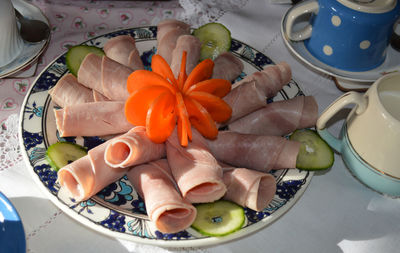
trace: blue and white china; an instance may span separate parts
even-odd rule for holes
[[[376,190],[382,193],[397,197],[400,197],[400,158],[398,150],[400,146],[400,73],[392,73],[384,76],[379,79],[363,94],[352,91],[344,94],[327,107],[317,120],[317,130],[323,139],[338,152],[342,154],[342,158],[354,175],[367,185]],[[330,134],[326,127],[326,123],[337,113],[350,104],[355,105],[347,117],[342,131],[341,138],[337,138]]]
[[[290,11],[286,20],[286,34],[289,39],[296,41],[304,40],[304,44],[308,50],[314,57],[328,65],[343,70],[357,72],[370,70],[378,67],[385,61],[387,49],[393,32],[394,25],[400,16],[400,5],[397,0],[313,0],[300,3]],[[293,30],[293,24],[299,19],[304,18],[305,15],[310,15],[309,24],[297,31]]]
[[[242,238],[267,226],[287,212],[304,193],[314,173],[295,169],[288,169],[272,172],[277,182],[277,189],[274,199],[267,208],[259,212],[245,208],[246,222],[239,231],[221,238],[203,236],[190,228],[179,233],[169,234],[163,233],[157,230],[152,222],[148,220],[143,200],[139,197],[126,176],[108,186],[86,201],[78,202],[61,189],[57,179],[57,174],[49,165],[45,158],[45,153],[48,146],[54,142],[63,140],[78,143],[85,146],[89,149],[105,141],[98,137],[78,137],[62,138],[57,135],[53,110],[54,104],[48,94],[48,90],[53,87],[60,78],[68,72],[65,61],[65,53],[53,61],[38,77],[32,86],[26,97],[22,108],[20,122],[20,143],[24,158],[33,178],[44,191],[52,202],[75,220],[93,229],[109,236],[141,243],[169,247],[190,247],[214,245]],[[146,68],[150,67],[151,56],[156,52],[156,40],[157,30],[155,26],[119,30],[94,38],[83,43],[87,45],[102,47],[109,38],[119,35],[130,35],[135,38],[137,47]],[[273,63],[268,57],[248,45],[237,40],[232,39],[231,52],[244,63],[244,70],[238,80],[249,74],[261,69],[265,66]],[[292,80],[270,101],[288,99],[303,94],[296,82]]]
[[[306,46],[304,41],[296,41],[289,39],[286,34],[287,28],[286,26],[288,17],[292,9],[296,7],[296,5],[288,9],[283,17],[281,23],[281,32],[284,43],[291,53],[300,61],[313,70],[335,77],[343,82],[346,82],[345,86],[351,89],[359,89],[359,85],[352,85],[351,82],[361,83],[364,87],[362,88],[367,88],[375,81],[385,74],[400,71],[400,51],[395,50],[391,44],[387,49],[385,61],[379,66],[373,69],[365,71],[352,71],[344,70],[334,67],[323,62],[318,59],[312,54],[311,54]],[[308,20],[299,20],[292,25],[294,25],[293,30],[299,30],[308,24]]]
[[[18,213],[14,206],[6,196],[0,192],[0,252],[19,253],[26,253],[26,247],[25,234],[22,222]]]

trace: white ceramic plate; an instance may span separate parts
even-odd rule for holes
[[[240,238],[265,227],[288,211],[304,192],[311,179],[313,173],[294,169],[277,171],[273,173],[277,181],[277,192],[271,204],[264,210],[259,213],[245,208],[246,222],[242,229],[230,235],[220,238],[202,236],[191,229],[172,234],[161,233],[146,217],[144,202],[137,196],[136,192],[125,176],[107,187],[87,201],[78,202],[68,197],[57,182],[57,174],[48,164],[45,158],[45,151],[49,145],[60,140],[76,142],[89,148],[97,145],[103,141],[97,137],[58,138],[54,117],[52,110],[54,105],[47,91],[67,72],[64,54],[57,58],[40,74],[28,93],[22,107],[20,123],[20,144],[23,151],[24,157],[34,179],[45,192],[51,201],[66,213],[79,222],[95,230],[110,236],[136,242],[168,247],[194,247],[214,245]],[[145,66],[151,66],[149,61],[156,50],[156,26],[120,30],[90,40],[82,44],[93,45],[102,47],[107,39],[119,35],[128,34],[134,37]],[[255,72],[268,64],[273,64],[269,58],[251,47],[237,40],[233,40],[231,50],[237,57],[243,61],[245,68],[241,76]],[[284,87],[276,97],[270,100],[279,100],[291,98],[303,94],[298,85],[293,80]]]
[[[354,72],[342,70],[335,68],[324,63],[320,61],[311,54],[305,46],[303,41],[293,41],[288,38],[286,34],[286,27],[285,25],[288,13],[293,7],[287,11],[282,20],[281,25],[281,32],[284,42],[288,48],[297,58],[308,66],[318,71],[341,79],[360,83],[361,82],[369,83],[369,84],[373,82],[385,74],[396,71],[400,71],[400,52],[397,51],[390,46],[388,47],[387,52],[387,56],[383,64],[376,68],[368,71],[358,72]],[[300,28],[305,26],[306,21],[300,21],[293,26],[293,30],[296,31]]]
[[[49,36],[48,40],[39,43],[33,44],[24,42],[23,47],[20,53],[16,59],[4,66],[0,67],[0,79],[5,77],[13,74],[21,70],[27,66],[35,61],[45,49],[49,42],[50,38]],[[49,24],[47,19],[40,9],[33,5],[28,3],[23,0],[11,0],[14,6],[21,14],[29,19],[37,19]]]

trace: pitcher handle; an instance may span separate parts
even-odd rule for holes
[[[347,105],[352,104],[356,104],[355,113],[360,114],[364,112],[367,106],[367,98],[361,94],[353,91],[351,91],[344,94],[333,102],[330,106],[326,108],[324,112],[321,114],[316,123],[317,131],[322,138],[335,150],[341,154],[341,148],[342,144],[340,139],[332,135],[326,128],[326,124],[336,113],[342,109]]]

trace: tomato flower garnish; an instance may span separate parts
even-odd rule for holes
[[[131,124],[139,126],[145,126],[147,135],[153,142],[160,143],[165,142],[177,125],[178,137],[182,146],[187,146],[192,137],[191,126],[193,126],[205,137],[211,139],[216,139],[218,132],[216,122],[223,122],[227,120],[231,117],[232,111],[230,107],[222,98],[231,91],[231,84],[228,80],[220,79],[211,79],[214,63],[211,59],[204,60],[197,65],[188,76],[186,72],[186,60],[187,54],[184,50],[182,57],[181,65],[179,75],[176,79],[170,67],[161,55],[153,55],[151,65],[152,71],[144,70],[136,70],[128,77],[127,84],[127,89],[130,95],[125,104],[125,114],[127,119]]]

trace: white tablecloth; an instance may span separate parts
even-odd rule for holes
[[[9,126],[8,130],[3,130],[0,143],[1,166],[0,171],[0,191],[10,198],[21,216],[26,234],[27,252],[37,253],[56,252],[190,252],[210,252],[214,253],[243,252],[360,252],[398,252],[400,247],[400,199],[393,199],[379,194],[369,189],[357,181],[343,164],[340,156],[336,154],[334,166],[329,170],[315,174],[303,196],[299,200],[289,211],[272,224],[258,232],[242,239],[214,247],[197,249],[165,249],[118,240],[98,233],[78,223],[65,214],[46,198],[32,180],[26,167],[18,155],[19,151],[13,149],[15,134],[11,129],[16,123],[17,115],[13,115],[7,122]],[[271,4],[269,0],[259,1],[236,0],[230,2],[234,4],[219,10],[215,9],[208,13],[201,13],[194,22],[217,21],[226,25],[230,30],[233,37],[250,45],[266,54],[275,62],[286,61],[292,66],[293,79],[299,84],[306,94],[315,96],[321,113],[334,99],[344,93],[337,89],[329,77],[308,69],[293,56],[285,46],[280,33],[280,23],[283,16],[290,6]],[[198,3],[196,0],[181,1],[186,10],[176,6],[181,11],[191,13],[195,12],[195,8],[188,10],[188,6]],[[341,126],[339,121],[331,127],[331,132],[337,135]],[[44,8],[46,16],[52,15],[52,8]],[[32,1],[34,2],[46,7],[46,1]],[[0,118],[10,115],[0,110]],[[2,92],[0,97],[2,101],[8,95]],[[8,83],[6,79],[0,83],[0,87]],[[51,57],[62,53],[62,49]],[[59,42],[53,39],[52,43]],[[152,22],[158,22],[155,18]]]

